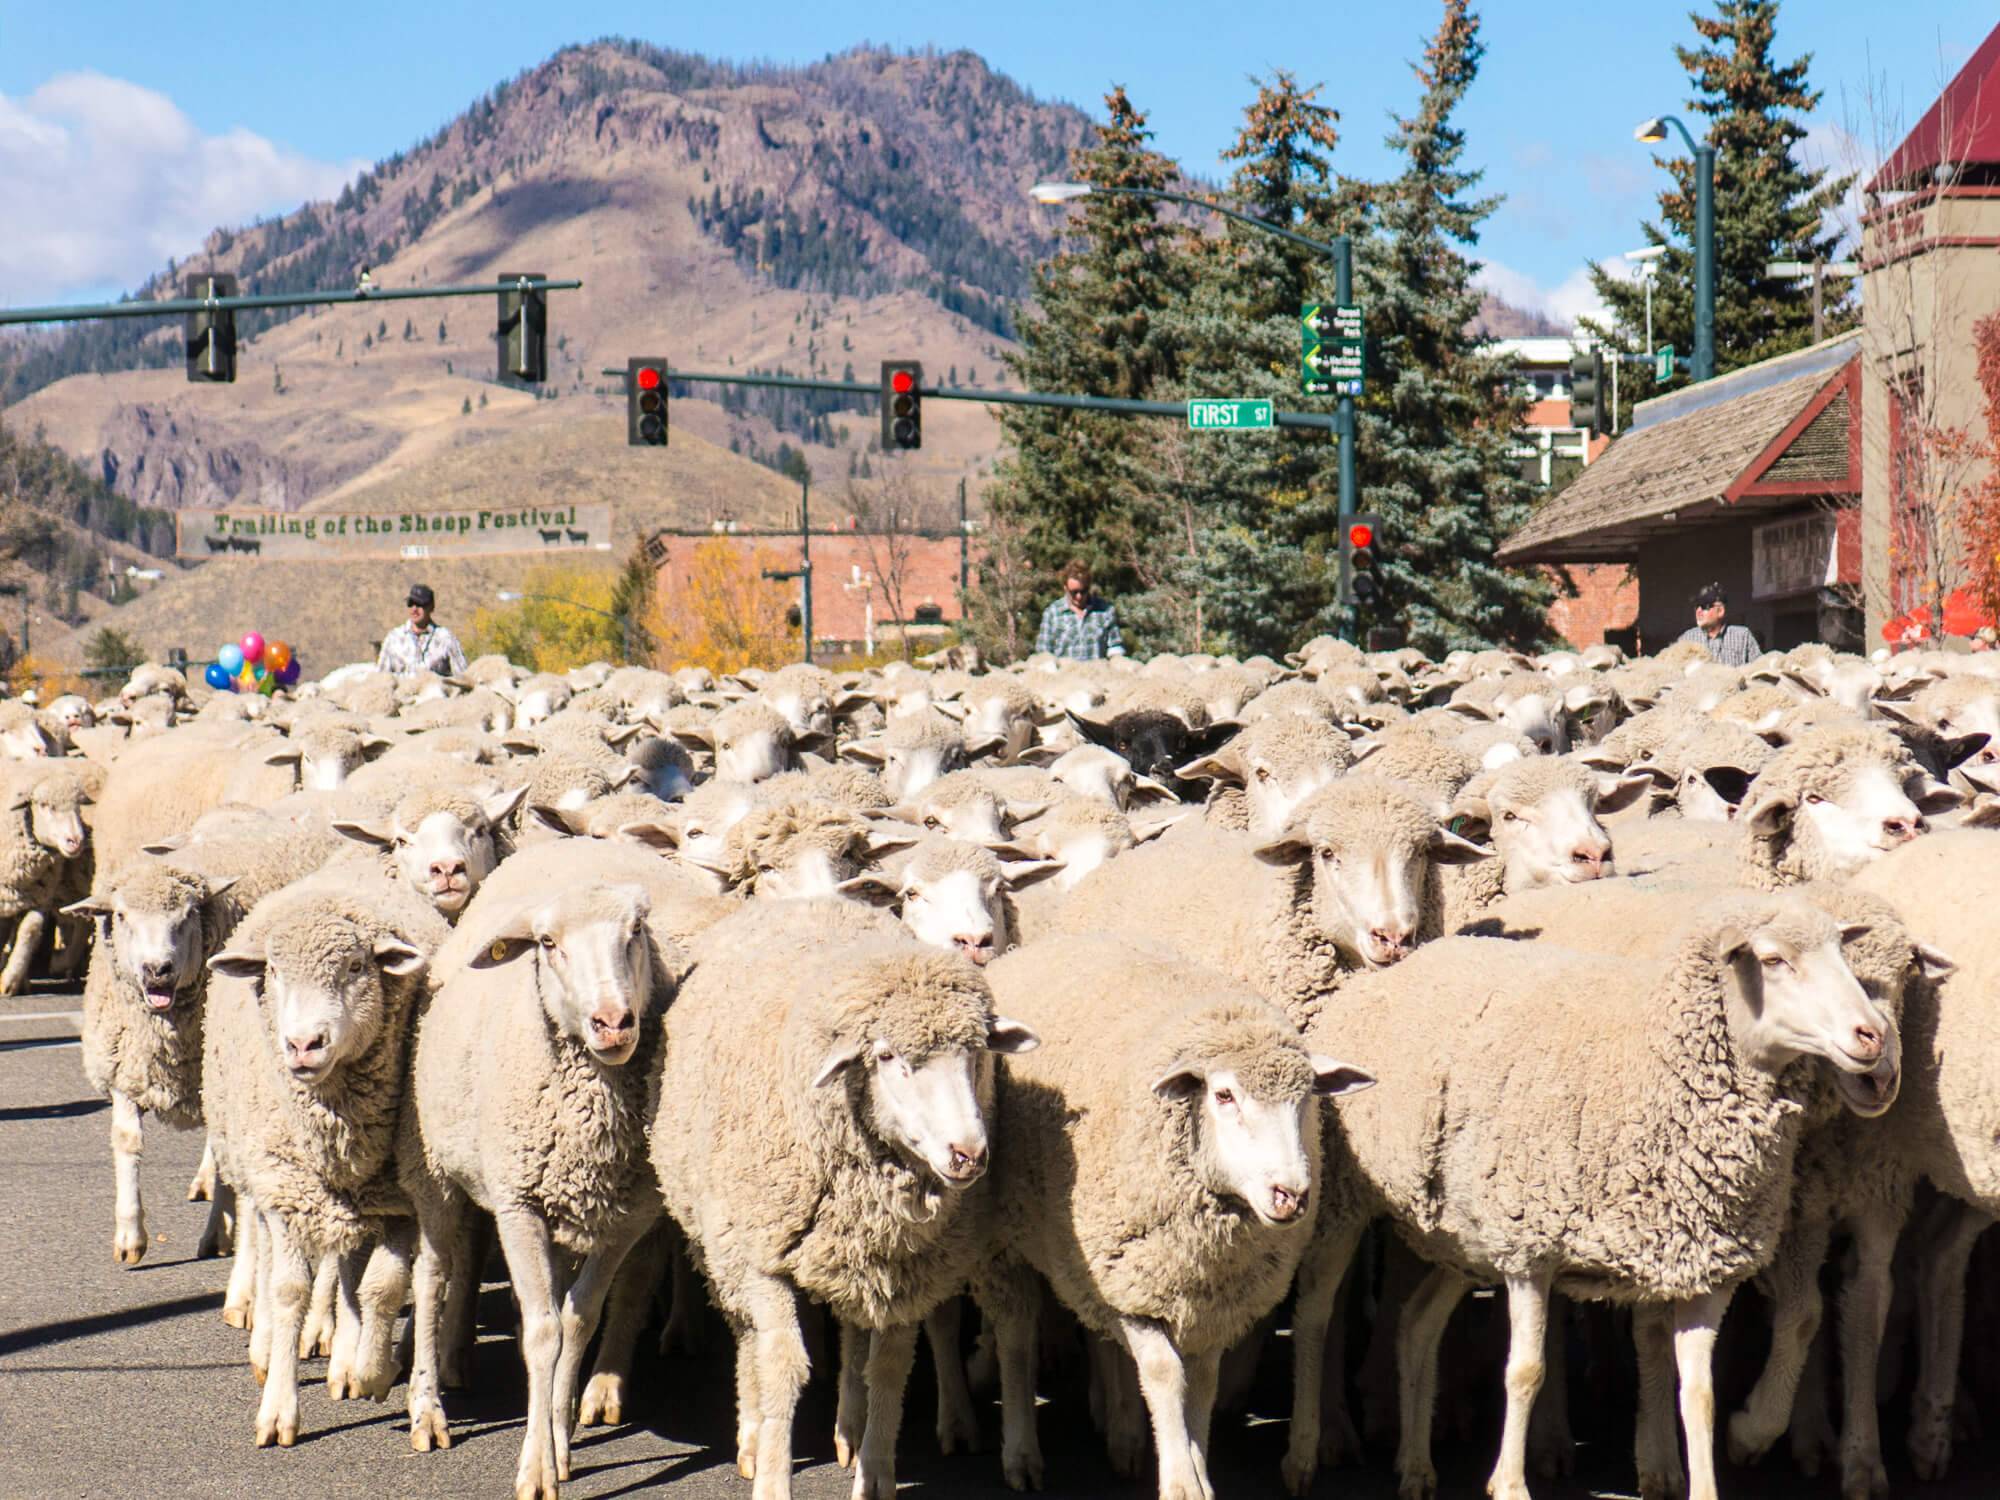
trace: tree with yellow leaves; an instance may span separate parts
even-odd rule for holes
[[[759,547],[753,550],[719,537],[701,540],[691,549],[684,568],[676,568],[659,582],[646,621],[659,667],[669,670],[697,665],[719,674],[754,667],[772,669],[797,658],[799,648],[797,632],[786,617],[792,595],[781,583],[761,577],[763,571],[787,568],[791,561],[775,548]]]
[[[618,575],[595,568],[550,566],[531,570],[514,592],[522,596],[517,600],[483,606],[474,614],[468,642],[469,655],[493,653],[533,670],[560,673],[593,661],[623,661],[627,653],[622,625],[613,608]]]

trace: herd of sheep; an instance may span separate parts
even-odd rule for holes
[[[454,681],[349,668],[271,699],[200,693],[169,668],[140,667],[112,703],[0,704],[0,908],[13,932],[0,992],[84,968],[84,1070],[112,1103],[115,1258],[143,1259],[142,1116],[206,1132],[204,1255],[234,1254],[223,1320],[248,1332],[259,1446],[297,1440],[300,1359],[322,1352],[331,1396],[384,1399],[405,1375],[411,1444],[450,1446],[446,1394],[466,1378],[482,1272],[498,1248],[514,1293],[529,1397],[516,1496],[556,1497],[577,1427],[624,1421],[635,1346],[659,1302],[678,1340],[712,1301],[734,1335],[737,1465],[761,1500],[790,1494],[794,1414],[815,1347],[839,1367],[833,1448],[862,1498],[893,1494],[899,1420],[921,1333],[930,1346],[943,1451],[976,1445],[975,1385],[998,1383],[1001,1469],[1015,1489],[1044,1483],[1035,1409],[1053,1348],[1087,1348],[1091,1411],[1119,1473],[1141,1473],[1150,1441],[1162,1497],[1206,1500],[1211,1423],[1289,1341],[1293,1404],[1281,1482],[1295,1495],[1359,1449],[1350,1392],[1367,1395],[1408,1500],[1428,1500],[1446,1325],[1469,1290],[1502,1294],[1504,1420],[1488,1493],[1509,1500],[1568,1459],[1566,1352],[1573,1336],[1617,1340],[1638,1372],[1634,1456],[1642,1496],[1716,1496],[1715,1340],[1736,1290],[1754,1280],[1771,1314],[1761,1375],[1720,1436],[1747,1463],[1787,1435],[1803,1463],[1833,1462],[1848,1500],[1886,1494],[1877,1384],[1893,1287],[1915,1288],[1915,1392],[1903,1441],[1920,1476],[1943,1474],[1954,1437],[1973,1245],[2000,1197],[2000,711],[1996,658],[1934,653],[1866,661],[1810,646],[1725,669],[1690,645],[1629,662],[1616,652],[1371,654],[1323,637],[1286,659],[1029,660],[1016,668],[710,673],[593,666],[556,677],[484,657]]]

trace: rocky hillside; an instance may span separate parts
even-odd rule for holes
[[[728,65],[627,41],[573,47],[495,89],[428,140],[377,165],[338,198],[247,229],[216,231],[201,255],[138,289],[139,297],[173,296],[190,266],[234,272],[250,290],[349,286],[365,264],[379,286],[482,280],[522,269],[583,278],[585,289],[551,298],[553,378],[539,400],[495,383],[491,304],[456,300],[243,316],[236,386],[192,387],[182,378],[179,325],[119,321],[0,345],[0,398],[131,499],[155,506],[258,504],[297,509],[420,468],[435,455],[524,426],[617,411],[623,402],[599,372],[636,353],[666,353],[676,365],[870,377],[881,357],[915,357],[964,383],[999,380],[1012,309],[1056,222],[1022,190],[1061,166],[1089,127],[1079,110],[1041,102],[969,53],[904,55],[864,48],[802,68]],[[731,392],[709,385],[675,401],[675,428],[709,437],[719,455],[773,464],[782,444],[802,452],[818,484],[838,483],[863,465],[874,419],[838,401]],[[945,482],[981,471],[995,450],[992,422],[973,410],[928,425],[920,469]]]

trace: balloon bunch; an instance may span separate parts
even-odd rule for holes
[[[280,687],[290,687],[299,680],[301,665],[291,646],[281,640],[267,640],[254,630],[243,635],[239,642],[226,643],[218,649],[215,661],[206,668],[203,678],[211,688],[233,692],[270,694]]]

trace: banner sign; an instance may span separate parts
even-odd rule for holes
[[[1752,531],[1752,599],[1763,600],[1806,592],[1838,581],[1835,518],[1829,514],[1817,514],[1760,525]]]
[[[249,510],[183,510],[176,513],[178,557],[188,559],[233,556],[278,560],[418,559],[481,555],[611,550],[613,519],[610,504],[353,513]]]

